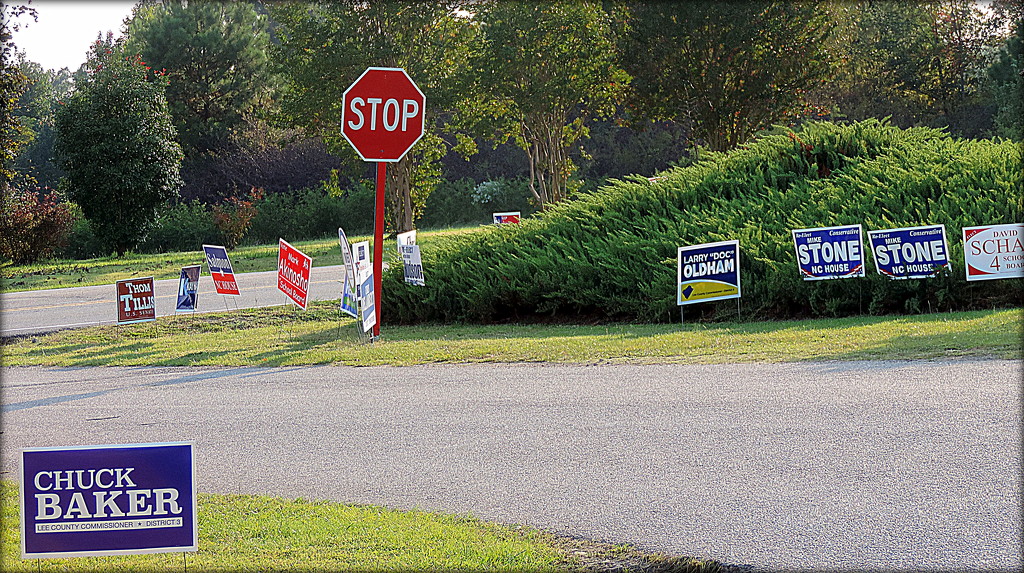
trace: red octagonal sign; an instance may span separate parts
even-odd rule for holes
[[[370,67],[343,94],[342,132],[364,161],[387,162],[398,162],[424,134],[425,96],[402,68],[378,68]]]

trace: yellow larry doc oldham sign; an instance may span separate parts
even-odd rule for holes
[[[737,298],[741,297],[739,251],[738,241],[734,240],[678,248],[677,304],[682,305],[694,303]]]

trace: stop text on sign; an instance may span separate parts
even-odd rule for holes
[[[363,72],[343,94],[341,132],[364,161],[385,162],[398,162],[423,135],[426,98],[404,70],[399,68],[380,68],[372,67]]]
[[[348,127],[353,130],[361,130],[366,124],[367,119],[364,113],[369,105],[369,130],[377,130],[378,110],[382,108],[380,114],[381,124],[386,131],[395,131],[400,124],[402,133],[408,131],[410,119],[414,119],[418,116],[420,108],[418,101],[411,99],[404,99],[400,102],[396,99],[392,98],[382,102],[382,98],[368,98],[354,97],[349,104],[349,110],[354,118],[348,121]]]

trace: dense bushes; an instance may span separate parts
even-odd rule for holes
[[[873,120],[850,125],[811,123],[798,132],[775,133],[734,152],[709,154],[696,164],[667,171],[655,184],[639,177],[612,183],[515,226],[488,227],[473,234],[453,237],[423,252],[427,288],[404,285],[399,264],[385,274],[384,312],[388,321],[456,320],[489,321],[532,319],[540,316],[669,321],[680,315],[675,301],[676,251],[679,246],[732,239],[740,239],[744,318],[847,315],[860,312],[893,313],[969,308],[1022,303],[1020,280],[965,282],[960,231],[964,225],[1014,223],[1024,220],[1020,148],[1011,142],[954,139],[938,130],[919,128],[904,130]],[[873,229],[945,223],[953,268],[948,275],[926,280],[891,281],[874,273],[873,260],[864,279],[804,282],[798,274],[791,234],[791,229],[858,223]],[[687,317],[736,317],[736,301],[703,303],[687,309]]]
[[[66,242],[74,220],[72,206],[52,192],[45,194],[40,192],[20,191],[5,185],[4,197],[0,197],[3,207],[0,211],[0,258],[12,260],[15,264],[30,263],[49,256]]]

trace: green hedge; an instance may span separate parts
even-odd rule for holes
[[[744,319],[900,313],[1021,305],[1021,280],[966,282],[964,277],[961,226],[1024,222],[1020,146],[1008,141],[954,139],[938,130],[924,128],[900,129],[881,121],[871,120],[847,125],[814,122],[799,131],[769,134],[746,147],[727,153],[708,153],[696,164],[669,170],[656,183],[640,177],[616,181],[514,226],[496,226],[436,243],[422,254],[427,287],[405,286],[398,263],[384,275],[383,310],[387,322],[573,319],[671,321],[680,319],[676,299],[676,251],[679,246],[734,239],[740,240],[743,295],[741,306]],[[797,267],[791,233],[793,229],[858,223],[868,230],[944,223],[953,267],[948,275],[930,279],[893,281],[877,274],[871,260],[866,278],[803,282]],[[686,317],[736,319],[736,300],[689,305]]]

